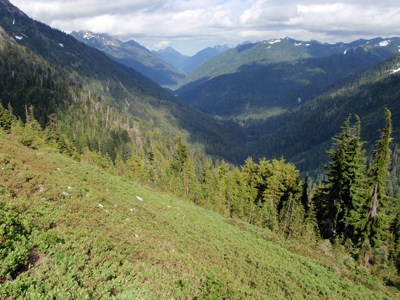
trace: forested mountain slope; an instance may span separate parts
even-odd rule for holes
[[[347,52],[325,57],[303,59],[264,66],[262,65],[242,66],[237,72],[216,77],[205,82],[194,88],[185,91],[185,87],[177,91],[182,101],[186,101],[196,108],[210,115],[227,119],[240,120],[265,119],[271,115],[273,111],[281,112],[289,108],[298,106],[314,98],[331,86],[344,79],[374,66],[391,56],[386,52],[373,51],[363,48],[354,48]]]
[[[25,117],[25,106],[35,105],[35,114],[43,126],[47,121],[47,116],[52,113],[66,112],[69,104],[84,105],[83,100],[87,100],[97,107],[104,107],[103,116],[111,106],[120,112],[121,116],[126,113],[148,124],[147,127],[158,127],[168,134],[185,134],[191,142],[199,144],[206,152],[233,160],[242,160],[243,154],[229,150],[237,145],[241,139],[241,131],[235,130],[235,126],[222,124],[178,101],[170,94],[153,82],[134,70],[116,63],[99,51],[79,42],[70,36],[31,19],[7,1],[0,1],[0,24],[8,34],[2,34],[2,51],[3,59],[1,100],[5,107],[10,102],[18,116]],[[35,54],[21,47],[30,48]]]
[[[400,144],[400,107],[399,103],[400,95],[400,57],[399,54],[383,64],[347,80],[319,97],[297,108],[292,111],[253,126],[250,131],[253,135],[253,152],[258,156],[274,156],[279,157],[283,155],[289,160],[294,162],[303,170],[310,170],[321,167],[321,163],[327,158],[325,152],[329,147],[331,137],[337,133],[341,125],[349,114],[359,114],[364,129],[362,133],[363,138],[368,141],[367,148],[371,148],[378,136],[378,129],[382,127],[383,121],[382,115],[385,107],[389,108],[392,112],[393,118],[393,126],[394,144]]]

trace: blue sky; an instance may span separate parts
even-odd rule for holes
[[[167,1],[153,0],[11,0],[11,2],[33,18],[67,32],[78,30],[88,30],[99,33],[107,33],[118,37],[123,40],[133,39],[152,50],[171,46],[185,54],[193,54],[205,47],[221,44],[236,45],[245,41],[255,41],[286,37],[290,37],[301,40],[315,39],[324,42],[350,41],[361,38],[400,36],[400,4],[398,0],[331,1],[309,0],[298,1],[284,0],[174,0]]]

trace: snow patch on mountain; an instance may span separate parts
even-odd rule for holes
[[[60,43],[59,42],[59,46],[62,48],[64,48],[64,44]]]
[[[15,35],[15,38],[20,41],[21,40],[25,37],[21,36]]]
[[[297,47],[303,45],[303,43],[301,42],[297,43],[293,43],[295,44],[293,45]]]
[[[390,44],[390,40],[385,40],[381,42],[380,41],[379,46],[384,47],[388,46]]]
[[[400,67],[397,69],[395,69],[391,71],[391,74],[394,74],[400,72]]]
[[[275,39],[277,40],[271,40],[267,42],[271,45],[278,43],[279,43],[283,40],[279,39]]]
[[[94,38],[94,35],[93,34],[89,32],[85,32],[83,36],[84,39],[89,39]]]

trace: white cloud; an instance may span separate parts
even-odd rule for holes
[[[315,39],[330,42],[380,36],[391,36],[400,35],[400,5],[397,0],[367,0],[361,1],[339,0],[331,2],[320,0],[215,0],[112,0],[11,0],[12,3],[34,18],[67,32],[75,30],[88,30],[116,35],[123,39],[134,39],[149,47],[157,48],[166,42],[182,51],[195,51],[204,46],[218,44],[238,44],[244,39],[267,39],[288,36],[302,40]]]

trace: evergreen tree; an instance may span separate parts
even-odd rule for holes
[[[307,175],[302,186],[302,189],[301,202],[305,211],[305,212],[307,216],[310,208],[309,189],[309,176]]]
[[[359,238],[359,234],[356,229],[355,223],[357,222],[359,213],[365,202],[366,188],[366,155],[363,146],[364,142],[361,139],[361,122],[359,116],[356,115],[356,123],[353,129],[354,134],[349,146],[352,152],[351,158],[348,162],[348,167],[346,176],[348,176],[348,182],[350,186],[348,190],[348,195],[345,197],[349,200],[344,203],[344,229],[343,238],[351,240],[353,244],[357,242]]]
[[[350,115],[343,125],[341,134],[333,139],[334,142],[333,147],[328,153],[330,161],[326,168],[327,172],[326,179],[324,182],[324,187],[319,190],[316,195],[315,200],[317,207],[317,216],[323,237],[333,240],[340,238],[344,240],[349,238],[355,240],[353,224],[354,222],[353,211],[362,205],[364,193],[366,160],[362,142],[360,137],[361,127],[360,119],[356,116],[357,121],[355,127],[350,124],[351,119]]]
[[[189,158],[190,156],[190,151],[189,146],[185,143],[181,137],[180,136],[177,140],[176,144],[176,148],[171,164],[171,168],[174,173],[181,173],[183,170],[185,164]]]
[[[11,128],[12,123],[15,121],[15,116],[13,115],[13,111],[11,106],[9,103],[8,109],[4,108],[0,101],[0,128],[4,130],[5,132],[9,133]]]
[[[367,267],[369,265],[371,254],[370,249],[374,249],[379,248],[387,237],[390,221],[388,216],[385,211],[388,207],[388,198],[386,192],[386,184],[389,172],[388,169],[390,163],[391,151],[389,147],[391,140],[392,129],[391,114],[387,108],[385,113],[386,121],[386,126],[381,132],[380,138],[376,144],[373,163],[368,172],[368,199],[363,208],[363,212],[355,225],[360,232],[361,237],[359,243],[364,250],[364,262]]]

